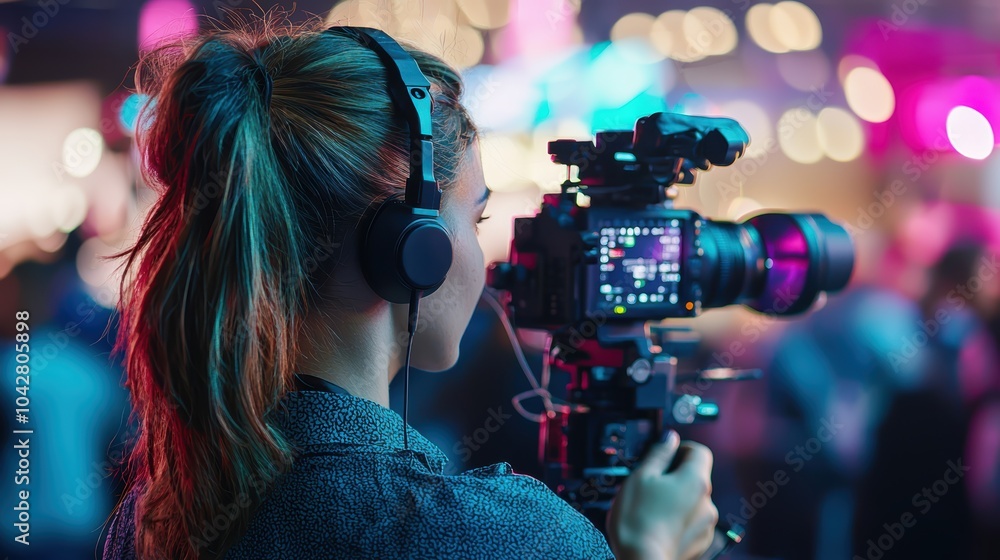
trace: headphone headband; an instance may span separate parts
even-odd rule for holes
[[[377,54],[385,69],[388,91],[393,104],[395,117],[406,122],[409,138],[409,175],[406,181],[404,201],[400,202],[394,195],[386,199],[359,226],[362,232],[359,239],[362,270],[368,284],[377,295],[390,302],[411,304],[411,313],[415,313],[417,299],[433,292],[441,286],[451,265],[453,255],[450,237],[440,217],[441,192],[434,176],[430,84],[411,55],[384,32],[370,27],[329,27],[329,32],[350,37]]]
[[[325,30],[332,33],[343,33],[355,38],[363,45],[376,53],[385,67],[390,94],[395,108],[400,112],[407,123],[409,131],[409,173],[405,190],[405,203],[411,207],[439,211],[441,193],[433,173],[433,156],[430,83],[421,71],[417,63],[396,41],[380,30],[363,27],[336,26]]]

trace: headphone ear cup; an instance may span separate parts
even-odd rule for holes
[[[390,199],[380,206],[370,221],[362,239],[361,256],[362,271],[370,287],[383,299],[396,303],[408,303],[412,292],[419,291],[426,295],[434,292],[443,282],[451,265],[453,256],[450,236],[438,217],[420,213],[397,199]]]

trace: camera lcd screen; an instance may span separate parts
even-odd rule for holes
[[[603,308],[610,310],[616,315],[625,315],[628,311],[654,307],[659,308],[671,307],[678,304],[681,277],[682,241],[682,223],[676,219],[671,220],[643,221],[638,225],[600,227],[598,291],[598,300]]]

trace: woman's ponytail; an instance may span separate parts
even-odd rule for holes
[[[381,64],[373,53],[348,38],[321,33],[318,21],[295,27],[264,20],[262,28],[221,30],[147,55],[136,77],[151,100],[140,116],[139,141],[145,180],[160,191],[134,246],[123,254],[126,258],[117,349],[124,354],[134,414],[140,423],[140,436],[128,460],[130,489],[136,493],[136,548],[140,558],[186,559],[219,556],[243,534],[255,508],[275,480],[292,462],[293,449],[274,420],[295,371],[303,317],[336,260],[338,243],[371,204],[401,189],[406,175],[405,136],[393,118]],[[459,102],[460,80],[441,60],[413,52],[433,85],[436,170],[445,189],[453,181],[474,130]]]
[[[300,269],[303,234],[295,224],[295,204],[270,142],[266,66],[220,38],[206,41],[172,75],[157,97],[149,128],[144,130],[146,166],[157,184],[169,185],[153,210],[129,258],[128,267],[137,266],[129,305],[123,307],[120,345],[127,353],[128,384],[144,427],[139,446],[146,447],[143,498],[138,517],[137,548],[141,557],[193,558],[226,545],[224,536],[242,532],[229,524],[246,522],[247,515],[232,515],[233,508],[246,508],[260,498],[256,488],[277,476],[290,460],[291,447],[266,421],[290,382],[296,353],[297,325],[302,312],[305,279]],[[215,521],[221,514],[228,523]]]

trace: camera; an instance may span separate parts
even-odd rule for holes
[[[695,167],[706,171],[713,165],[730,165],[744,153],[749,141],[747,134],[731,119],[659,113],[638,119],[634,131],[598,132],[596,142],[559,140],[548,143],[553,162],[579,168],[579,181],[566,180],[561,194],[547,195],[538,216],[516,219],[510,262],[491,266],[490,285],[510,292],[514,323],[519,327],[551,329],[583,322],[588,317],[602,316],[616,323],[696,316],[704,309],[742,303],[757,311],[786,315],[805,312],[822,292],[843,289],[853,269],[853,248],[847,232],[821,214],[762,213],[741,223],[708,220],[691,210],[671,208],[673,185],[693,183]],[[580,205],[580,194],[589,198],[589,206]]]
[[[854,265],[854,248],[846,230],[819,213],[759,213],[739,223],[706,219],[692,210],[673,207],[679,186],[693,184],[697,172],[734,164],[746,151],[750,138],[734,119],[660,113],[637,119],[634,129],[597,132],[594,141],[556,140],[547,144],[553,163],[567,166],[567,177],[558,193],[545,194],[537,215],[515,219],[509,262],[491,263],[486,284],[497,291],[514,327],[547,331],[552,336],[543,360],[543,386],[534,391],[546,405],[540,426],[539,453],[547,484],[602,529],[617,486],[643,456],[644,450],[670,426],[717,418],[718,406],[687,390],[692,381],[718,382],[758,378],[760,371],[721,368],[679,373],[678,358],[692,355],[698,344],[690,329],[661,321],[693,317],[707,309],[740,304],[762,313],[791,316],[809,310],[822,294],[846,287]],[[558,405],[546,386],[553,372],[567,374],[565,393]],[[719,529],[716,552],[741,539],[741,527]]]

